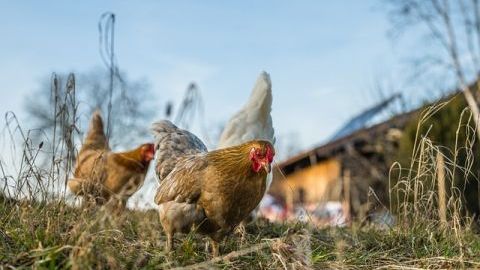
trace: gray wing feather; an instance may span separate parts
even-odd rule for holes
[[[189,155],[194,155],[200,153],[207,152],[207,148],[200,139],[188,131],[179,128],[169,121],[167,120],[163,120],[152,124],[151,130],[155,138],[156,162],[155,170],[160,182],[174,169],[179,159]]]

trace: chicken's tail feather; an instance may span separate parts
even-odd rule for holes
[[[274,134],[274,129],[272,124],[271,111],[273,98],[272,93],[272,85],[271,81],[270,76],[267,72],[263,71],[259,76],[257,80],[253,90],[250,99],[249,103],[257,103],[258,113],[261,119],[257,119],[264,124],[264,132],[258,138],[269,140],[273,145],[276,140]],[[250,106],[255,107],[253,104]]]
[[[84,147],[87,147],[91,149],[108,149],[108,141],[104,132],[104,128],[103,121],[100,110],[97,109],[93,114],[90,123],[89,129],[84,142]]]
[[[244,106],[243,109],[236,113],[229,121],[225,127],[220,137],[218,147],[222,148],[240,144],[253,139],[263,139],[275,143],[274,129],[272,124],[271,111],[273,97],[272,96],[272,85],[270,77],[268,73],[264,71],[261,72],[256,81],[248,101]]]
[[[156,154],[156,172],[159,180],[162,181],[166,176],[175,166],[178,158],[207,151],[207,149],[203,142],[193,134],[186,130],[181,129],[175,126],[174,124],[167,120],[164,120],[153,123],[151,129],[154,139]]]
[[[174,124],[167,120],[164,120],[153,123],[151,127],[151,131],[154,137],[155,144],[155,148],[156,147],[163,142],[164,138],[169,134],[174,133],[177,129],[177,128]]]
[[[162,120],[152,124],[151,131],[154,136],[155,144],[156,149],[163,150],[167,150],[172,152],[170,154],[182,155],[186,154],[199,152],[203,152],[208,151],[202,141],[193,134],[186,130],[181,129],[176,126],[171,122],[167,120]]]
[[[270,76],[267,72],[263,71],[259,76],[252,91],[247,107],[257,107],[259,105],[270,113],[272,102],[272,85],[271,81]],[[253,104],[258,104],[257,106]]]

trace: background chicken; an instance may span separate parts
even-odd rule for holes
[[[220,137],[218,148],[223,148],[233,146],[252,140],[257,139],[267,140],[274,143],[274,129],[272,123],[271,111],[272,101],[272,89],[270,77],[268,73],[262,72],[259,76],[252,91],[249,100],[242,109],[233,116],[226,125]]]
[[[274,130],[272,123],[271,111],[272,103],[272,87],[270,77],[268,73],[262,72],[257,79],[248,102],[244,107],[231,118],[225,127],[220,137],[218,148],[223,148],[237,145],[256,139],[268,140],[273,144],[275,143]],[[266,178],[267,186],[266,191],[268,191],[273,177],[272,173],[269,173]],[[252,211],[252,217],[254,217],[256,213]]]
[[[129,197],[139,189],[142,185],[150,162],[154,156],[154,148],[153,144],[144,144],[134,150],[118,153],[111,152],[104,131],[102,118],[98,110],[93,115],[90,124],[89,130],[77,158],[77,162],[74,173],[74,177],[68,181],[68,186],[73,193],[77,195],[94,198],[97,204],[102,204],[112,198],[119,200],[124,208]]]
[[[262,140],[251,141],[240,145],[208,152],[204,144],[194,135],[189,132],[178,128],[167,120],[155,123],[152,128],[154,134],[157,153],[156,162],[156,172],[160,182],[154,201],[159,205],[160,221],[167,235],[167,251],[173,247],[173,235],[177,232],[187,232],[194,227],[198,232],[209,235],[212,240],[213,254],[218,256],[218,243],[229,233],[258,205],[264,194],[266,187],[265,177],[270,172],[274,154],[274,148],[270,142]]]

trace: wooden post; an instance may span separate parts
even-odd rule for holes
[[[311,153],[309,156],[311,166],[314,166],[317,162],[317,158],[316,153]]]
[[[343,198],[345,207],[345,215],[347,219],[347,220],[351,221],[351,177],[350,170],[345,170],[343,174]]]
[[[436,159],[437,174],[438,196],[438,212],[440,219],[442,228],[446,228],[447,223],[446,204],[446,200],[445,177],[445,165],[443,155],[439,152],[437,152]]]
[[[294,198],[294,190],[287,182],[286,196],[285,201],[287,209],[287,217],[290,217],[290,214],[292,214],[293,208],[294,202],[293,204]]]

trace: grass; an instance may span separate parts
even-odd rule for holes
[[[128,210],[114,215],[108,206],[96,207],[75,207],[68,204],[64,190],[65,180],[71,172],[75,154],[77,107],[74,97],[76,91],[68,90],[65,97],[55,98],[55,120],[53,134],[45,140],[49,144],[35,144],[22,128],[13,114],[7,114],[7,130],[13,149],[11,157],[18,157],[17,164],[8,166],[7,162],[0,157],[0,179],[4,185],[0,195],[0,269],[163,269],[167,268],[198,269],[413,269],[423,268],[434,269],[480,268],[480,234],[475,233],[472,219],[462,213],[462,194],[452,185],[447,193],[441,186],[453,181],[456,169],[464,171],[466,175],[472,172],[472,168],[461,168],[456,160],[458,146],[454,150],[454,158],[439,162],[440,147],[421,134],[417,134],[410,167],[405,169],[394,163],[390,172],[390,210],[396,214],[395,226],[387,228],[355,222],[346,228],[317,228],[301,223],[272,224],[264,220],[259,220],[247,226],[244,238],[233,234],[221,246],[221,257],[212,258],[206,250],[206,240],[193,233],[176,238],[174,251],[169,255],[164,252],[165,237],[155,211]],[[430,115],[441,109],[442,105],[428,109],[419,122],[419,128]],[[470,149],[473,145],[474,131],[463,147]],[[53,96],[57,97],[57,83],[53,84]],[[21,143],[15,143],[14,136],[20,134]]]
[[[212,259],[206,250],[204,239],[194,234],[177,237],[175,251],[171,254],[166,254],[163,249],[165,238],[158,220],[157,212],[152,210],[144,211],[129,210],[120,215],[110,215],[107,207],[77,208],[66,205],[63,201],[56,201],[46,204],[29,201],[19,201],[2,198],[0,211],[1,217],[1,236],[0,262],[4,268],[73,269],[105,268],[114,269],[158,269],[197,266],[207,268],[215,267],[233,269],[303,269],[314,268],[321,269],[344,268],[359,269],[412,267],[413,268],[480,268],[480,235],[470,230],[462,231],[460,246],[457,236],[440,229],[433,222],[419,223],[412,228],[398,226],[386,229],[382,229],[371,225],[360,227],[319,229],[298,223],[274,224],[261,220],[247,226],[247,234],[244,240],[237,235],[232,235],[222,246],[222,254],[227,255],[227,260]]]

